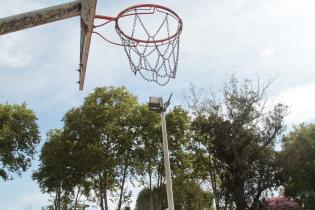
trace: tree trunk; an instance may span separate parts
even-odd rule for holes
[[[67,195],[66,195],[65,194],[64,199],[62,210],[67,210],[68,209],[68,205],[67,198],[66,199]]]
[[[231,198],[230,199],[230,195],[227,191],[224,199],[224,210],[228,210],[233,208],[232,207],[233,202]]]
[[[128,166],[128,162],[126,159],[125,162],[123,171],[122,184],[121,182],[120,195],[118,205],[118,210],[121,210],[122,202],[122,200],[124,192],[125,181],[126,179]]]
[[[57,191],[55,196],[54,203],[54,209],[57,210]]]
[[[224,206],[224,210],[227,210],[228,208],[228,201],[229,200],[225,199]]]
[[[259,203],[259,198],[260,198],[264,188],[260,185],[262,185],[261,182],[258,183],[257,192],[253,200],[253,202],[250,208],[249,209],[249,210],[253,210],[258,209]]]
[[[155,204],[155,210],[161,210],[160,199],[160,193],[159,193],[161,185],[160,182],[161,184],[161,175],[158,169],[158,174],[157,185],[156,185],[158,190],[156,195]]]
[[[55,208],[56,210],[60,210],[60,205],[61,205],[60,201],[61,197],[61,187],[59,186],[56,193],[56,197]]]
[[[149,182],[150,196],[150,210],[153,210],[153,199],[152,184],[152,174],[150,170],[149,173]]]
[[[58,196],[59,192],[58,194],[59,190],[57,190],[56,193],[54,201],[54,209],[57,210],[58,210]]]
[[[74,210],[78,209],[77,208],[78,200],[80,192],[80,187],[79,185],[78,189],[75,200],[74,206]]]
[[[107,190],[105,187],[104,194],[105,208],[105,210],[108,210],[108,206],[107,195]]]
[[[217,187],[216,176],[215,178],[216,174],[211,170],[209,172],[212,188],[213,194],[214,195],[215,205],[216,210],[219,210],[220,208],[220,203],[217,191]]]
[[[220,208],[220,198],[218,196],[216,181],[216,178],[212,176],[216,176],[212,173],[211,174],[211,180],[213,195],[214,195],[215,205],[216,210],[219,210]]]
[[[100,204],[101,210],[104,210],[103,193],[104,195],[103,188],[102,180],[101,176],[99,176],[99,180],[100,194]]]
[[[235,189],[233,193],[234,200],[236,205],[236,210],[244,210],[248,209],[248,206],[245,198],[244,189],[244,182],[240,179],[238,179],[235,185]]]

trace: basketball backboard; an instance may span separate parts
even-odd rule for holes
[[[79,74],[80,72],[79,79],[79,89],[83,91],[85,77],[86,73],[87,64],[90,46],[93,29],[93,25],[96,8],[97,0],[81,0],[81,28],[80,49],[80,62],[79,67],[80,65]]]
[[[2,35],[13,32],[29,28],[72,17],[77,16],[81,16],[81,31],[80,46],[80,50],[79,89],[83,90],[85,76],[86,72],[88,56],[89,52],[92,33],[97,0],[79,0],[75,1],[32,11],[25,13],[3,18],[0,19],[0,35]]]

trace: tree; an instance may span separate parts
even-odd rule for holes
[[[220,186],[219,192],[226,200],[223,207],[230,203],[230,208],[235,205],[237,210],[252,209],[258,208],[262,194],[265,190],[279,185],[278,177],[280,170],[275,163],[275,159],[277,153],[274,148],[277,137],[281,134],[284,128],[283,119],[286,114],[286,107],[281,104],[277,104],[271,110],[266,110],[266,89],[269,87],[270,83],[261,88],[259,84],[255,88],[251,80],[245,80],[241,85],[233,75],[229,82],[223,89],[223,102],[219,102],[212,96],[208,96],[201,101],[193,87],[191,95],[187,96],[188,105],[194,113],[193,128],[195,135],[194,139],[198,154],[204,159],[205,168],[213,188],[218,182]],[[219,171],[215,170],[220,167]],[[223,202],[219,201],[219,205]]]
[[[81,153],[86,155],[83,161],[81,156],[76,157],[84,162],[89,161],[94,164],[82,164],[88,166],[84,170],[93,183],[93,187],[100,204],[101,209],[108,210],[108,199],[110,193],[118,190],[118,208],[120,208],[123,202],[130,193],[126,193],[126,188],[125,184],[131,167],[133,152],[135,148],[135,129],[133,123],[133,115],[138,103],[136,97],[131,94],[124,88],[105,87],[103,88],[98,88],[86,98],[82,106],[71,110],[64,116],[65,127],[64,129],[66,134],[72,141],[76,141]]]
[[[176,106],[166,114],[166,120],[168,133],[169,145],[170,154],[169,152],[172,172],[174,177],[178,179],[188,179],[192,177],[190,177],[192,165],[191,161],[192,157],[189,152],[190,140],[191,135],[190,134],[190,118],[187,111],[180,106]]]
[[[61,209],[63,196],[62,195],[62,188],[66,183],[65,178],[65,174],[67,157],[65,157],[69,154],[65,152],[67,147],[64,143],[62,139],[62,130],[53,130],[47,133],[47,140],[41,149],[40,160],[40,165],[38,170],[33,173],[33,179],[37,181],[40,187],[43,192],[51,193],[55,193],[54,200],[53,198],[54,208],[57,210]]]
[[[30,166],[35,153],[35,147],[39,144],[40,140],[38,126],[36,122],[37,119],[33,111],[27,108],[26,104],[18,105],[0,104],[0,172],[0,176],[4,181],[8,180],[13,179],[13,174],[21,175],[21,173],[26,171]]]
[[[294,130],[284,137],[283,149],[279,158],[283,169],[282,173],[284,178],[284,192],[286,196],[292,197],[303,207],[313,209],[315,208],[315,181],[314,177],[315,171],[315,125],[313,124],[308,125],[302,124],[294,128]]]
[[[87,197],[89,196],[90,184],[85,178],[84,173],[82,173],[82,166],[83,162],[77,159],[78,150],[76,147],[76,143],[66,138],[62,130],[55,129],[48,132],[46,141],[41,150],[39,168],[33,174],[33,179],[37,181],[40,187],[43,192],[51,194],[53,198],[53,206],[55,210],[72,208],[77,209],[80,196],[83,194]],[[82,158],[85,154],[80,154]]]

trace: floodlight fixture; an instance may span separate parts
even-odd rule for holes
[[[163,98],[161,97],[150,97],[149,100],[149,110],[152,111],[156,112],[160,112],[164,110]]]

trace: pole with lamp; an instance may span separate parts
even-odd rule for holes
[[[166,110],[170,104],[170,100],[172,96],[172,94],[171,94],[167,102],[163,103],[163,98],[161,97],[150,97],[149,100],[149,110],[152,111],[159,112],[161,117],[161,122],[162,132],[163,142],[164,162],[165,172],[166,182],[167,196],[168,206],[168,210],[174,210],[174,202],[173,197],[172,184],[171,173],[169,156],[168,143],[167,135],[166,122],[165,114]]]

